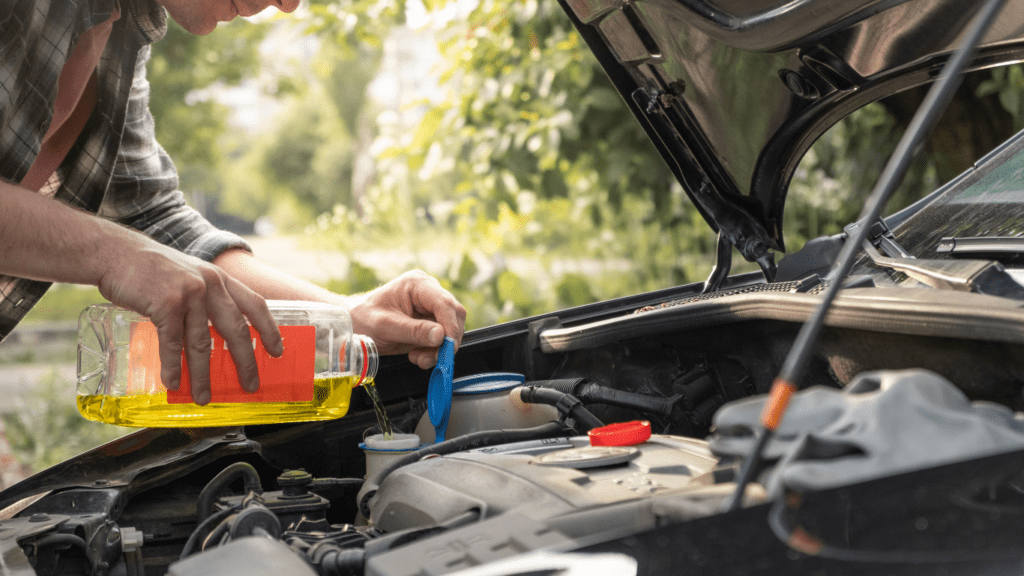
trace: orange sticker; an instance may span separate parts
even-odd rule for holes
[[[264,349],[255,328],[249,327],[260,379],[259,391],[249,394],[242,389],[238,379],[236,367],[223,338],[211,326],[212,351],[210,362],[211,402],[217,403],[291,402],[312,401],[314,397],[314,384],[316,329],[312,326],[281,326],[280,331],[284,345],[284,352],[280,358],[274,358]],[[181,383],[177,391],[167,391],[168,404],[192,403],[187,363],[183,354]]]

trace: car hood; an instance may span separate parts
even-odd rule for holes
[[[782,221],[788,185],[800,160],[812,143],[837,121],[866,104],[934,79],[959,40],[980,3],[958,0],[633,0],[558,0],[705,220],[751,261],[758,261],[766,273],[774,269],[769,250],[785,251]],[[974,70],[1019,61],[1024,55],[1024,0],[1009,0],[986,35],[970,69]]]

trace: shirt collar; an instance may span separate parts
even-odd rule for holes
[[[167,33],[167,17],[165,9],[154,0],[120,0],[122,7],[127,6],[128,12],[135,22],[139,30],[147,43],[151,43],[160,40]]]

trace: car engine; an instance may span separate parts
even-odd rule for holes
[[[824,442],[829,436],[816,430],[781,434],[779,446],[803,446],[798,457],[776,452],[757,482],[749,485],[740,510],[725,510],[751,430],[743,426],[744,403],[766,390],[797,325],[778,319],[779,310],[810,295],[754,284],[712,298],[693,296],[681,303],[565,328],[549,319],[524,323],[497,339],[483,332],[470,335],[455,361],[462,378],[511,369],[524,376],[482,394],[454,395],[449,439],[398,455],[369,474],[360,441],[375,425],[374,411],[364,394],[356,392],[349,415],[331,422],[200,429],[145,429],[61,464],[18,485],[17,499],[0,492],[0,556],[4,573],[19,575],[299,574],[399,576],[429,574],[561,574],[600,562],[624,574],[663,574],[683,565],[693,574],[752,569],[844,573],[854,555],[852,574],[870,565],[931,570],[949,549],[968,548],[964,574],[981,566],[1017,569],[1021,557],[1013,541],[1024,506],[1019,450],[989,452],[970,444],[942,461],[906,466],[902,456],[889,468],[830,485],[793,487],[771,480],[786,460],[862,456],[866,447]],[[819,409],[847,401],[852,386],[865,393],[923,377],[900,362],[932,367],[922,389],[941,389],[954,408],[996,414],[1007,437],[1014,440],[1016,364],[1004,361],[1019,344],[963,338],[943,349],[951,334],[972,330],[969,320],[943,327],[934,312],[919,322],[901,316],[898,331],[879,321],[878,305],[900,309],[892,293],[862,295],[853,287],[837,303],[844,325],[828,327],[809,379],[806,404]],[[414,432],[425,417],[425,372],[394,360],[378,373],[379,389],[397,431]],[[606,424],[640,427],[611,445],[594,444],[591,437]],[[739,322],[707,319],[709,310],[735,309],[744,303],[758,310]],[[858,410],[813,413],[802,420],[817,426]],[[848,376],[875,369],[872,388]],[[981,399],[1000,401],[1002,412],[972,407]],[[947,308],[962,311],[969,303],[961,296]],[[953,349],[965,362],[948,362],[944,350]],[[495,402],[519,416],[496,416]],[[837,396],[822,404],[823,389]]]

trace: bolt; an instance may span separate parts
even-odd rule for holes
[[[809,99],[813,100],[819,98],[819,93],[816,87],[797,72],[790,70],[784,69],[779,71],[780,77],[792,93],[801,98]]]
[[[105,479],[99,479],[94,482],[94,485],[99,486],[105,486],[110,484],[110,481]]]
[[[227,440],[238,440],[242,438],[242,436],[240,433],[236,433],[232,432],[233,433],[229,433],[225,434],[224,439]]]

